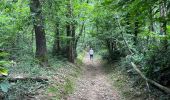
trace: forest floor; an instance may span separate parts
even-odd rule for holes
[[[87,53],[83,61],[84,65],[82,76],[78,79],[75,85],[76,86],[75,90],[72,94],[67,97],[67,100],[122,100],[117,89],[113,87],[111,82],[110,82],[108,77],[107,74],[103,68],[102,63],[103,62],[99,59],[95,59],[92,61],[91,62],[89,58]]]
[[[134,88],[131,84],[134,82],[131,82],[128,76],[129,75],[126,75],[124,71],[121,71],[120,67],[116,66],[116,64],[110,65],[109,65],[103,60],[102,60],[100,56],[96,55],[94,60],[90,61],[88,54],[88,53],[84,54],[84,53],[80,55],[76,61],[76,64],[66,63],[68,62],[60,61],[55,59],[51,59],[51,62],[50,60],[52,66],[50,68],[46,68],[27,66],[25,66],[30,64],[28,64],[24,65],[22,63],[17,65],[21,65],[23,66],[17,66],[13,67],[12,71],[11,76],[20,75],[21,77],[22,73],[19,72],[26,72],[22,74],[25,76],[25,73],[30,74],[25,77],[29,77],[34,76],[34,77],[39,76],[44,77],[48,79],[48,84],[41,82],[35,82],[30,80],[22,81],[18,81],[17,83],[13,83],[9,92],[7,93],[8,95],[6,100],[148,100],[142,97],[146,97],[139,91],[142,89]],[[25,61],[22,62],[25,64]]]

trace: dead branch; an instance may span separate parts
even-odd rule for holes
[[[136,71],[137,71],[140,76],[146,81],[155,86],[167,93],[170,94],[170,89],[152,80],[147,78],[146,76],[145,78],[145,76],[137,67],[132,61],[131,63],[132,65],[135,70]]]
[[[24,81],[30,81],[43,82],[47,82],[49,80],[47,78],[39,77],[23,77],[21,78],[7,78],[8,81],[11,82]]]

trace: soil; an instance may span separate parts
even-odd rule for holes
[[[118,91],[113,87],[107,76],[107,73],[103,70],[102,61],[101,61],[98,59],[96,59],[92,61],[88,58],[90,58],[88,54],[87,54],[83,61],[84,63],[84,68],[82,76],[78,79],[75,85],[76,88],[73,94],[72,94],[67,97],[67,100],[120,100],[120,96]]]

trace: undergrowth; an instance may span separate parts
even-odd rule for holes
[[[105,65],[105,71],[107,72],[110,79],[114,88],[116,88],[119,92],[121,96],[121,100],[146,100],[148,96],[149,95],[145,95],[145,94],[147,91],[144,87],[144,89],[142,88],[143,86],[143,83],[141,83],[142,85],[136,86],[134,86],[134,81],[130,79],[130,76],[129,78],[128,73],[123,70],[118,65],[114,64],[115,65],[109,64],[107,65]]]
[[[74,65],[70,68],[68,68],[62,67],[62,74],[64,70],[72,69],[72,71],[66,74],[61,75],[61,73],[57,79],[58,80],[60,81],[54,81],[48,86],[46,94],[49,95],[47,96],[51,98],[49,99],[56,100],[67,99],[67,96],[72,93],[73,93],[73,92],[75,88],[75,84],[76,78],[80,75],[83,62],[82,61],[84,57],[85,53],[84,52],[78,56],[76,60],[76,66]],[[68,67],[70,66],[65,66]]]
[[[66,61],[64,58],[50,57],[49,61],[50,67],[42,67],[37,64],[33,57],[26,55],[20,58],[18,58],[17,62],[11,67],[8,68],[10,73],[9,76],[10,77],[15,78],[36,77],[40,77],[47,78],[48,80],[48,82],[38,82],[30,80],[19,80],[16,82],[11,83],[10,88],[6,94],[5,92],[5,95],[4,100],[18,100],[29,99],[34,98],[44,100],[52,99],[56,100],[60,100],[61,98],[65,98],[66,96],[74,91],[74,85],[76,77],[78,77],[81,71],[82,60],[84,56],[84,54],[80,54],[76,60],[76,64],[72,64]]]
[[[150,85],[149,89],[153,91],[152,92],[148,90],[148,86],[147,88],[146,83],[139,75],[134,73],[130,70],[124,70],[127,68],[124,68],[120,67],[120,62],[118,62],[114,64],[106,64],[104,68],[110,78],[114,88],[116,87],[118,91],[119,91],[122,96],[121,100],[169,100],[169,99],[168,95],[166,95],[161,92],[160,92],[156,89]]]
[[[30,98],[29,99],[33,97],[34,95],[38,94],[40,89],[48,87],[47,86],[47,84],[44,84],[42,83],[29,80],[27,81],[17,81],[16,83],[12,83],[11,87],[6,95],[5,100],[22,100],[28,98],[26,99]]]

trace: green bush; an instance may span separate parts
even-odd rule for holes
[[[7,92],[9,88],[10,85],[9,84],[6,78],[6,77],[8,74],[8,69],[5,67],[9,66],[10,62],[5,60],[4,58],[8,55],[8,53],[2,52],[0,52],[0,59],[1,57],[0,62],[0,88],[3,92]]]
[[[169,60],[170,54],[170,50],[164,51],[166,50],[162,50],[156,49],[158,50],[154,50],[150,52],[149,52],[145,60],[146,60],[146,64],[145,65],[144,70],[147,76],[148,77],[153,79],[165,85],[169,85],[168,84],[170,81],[170,58]]]

